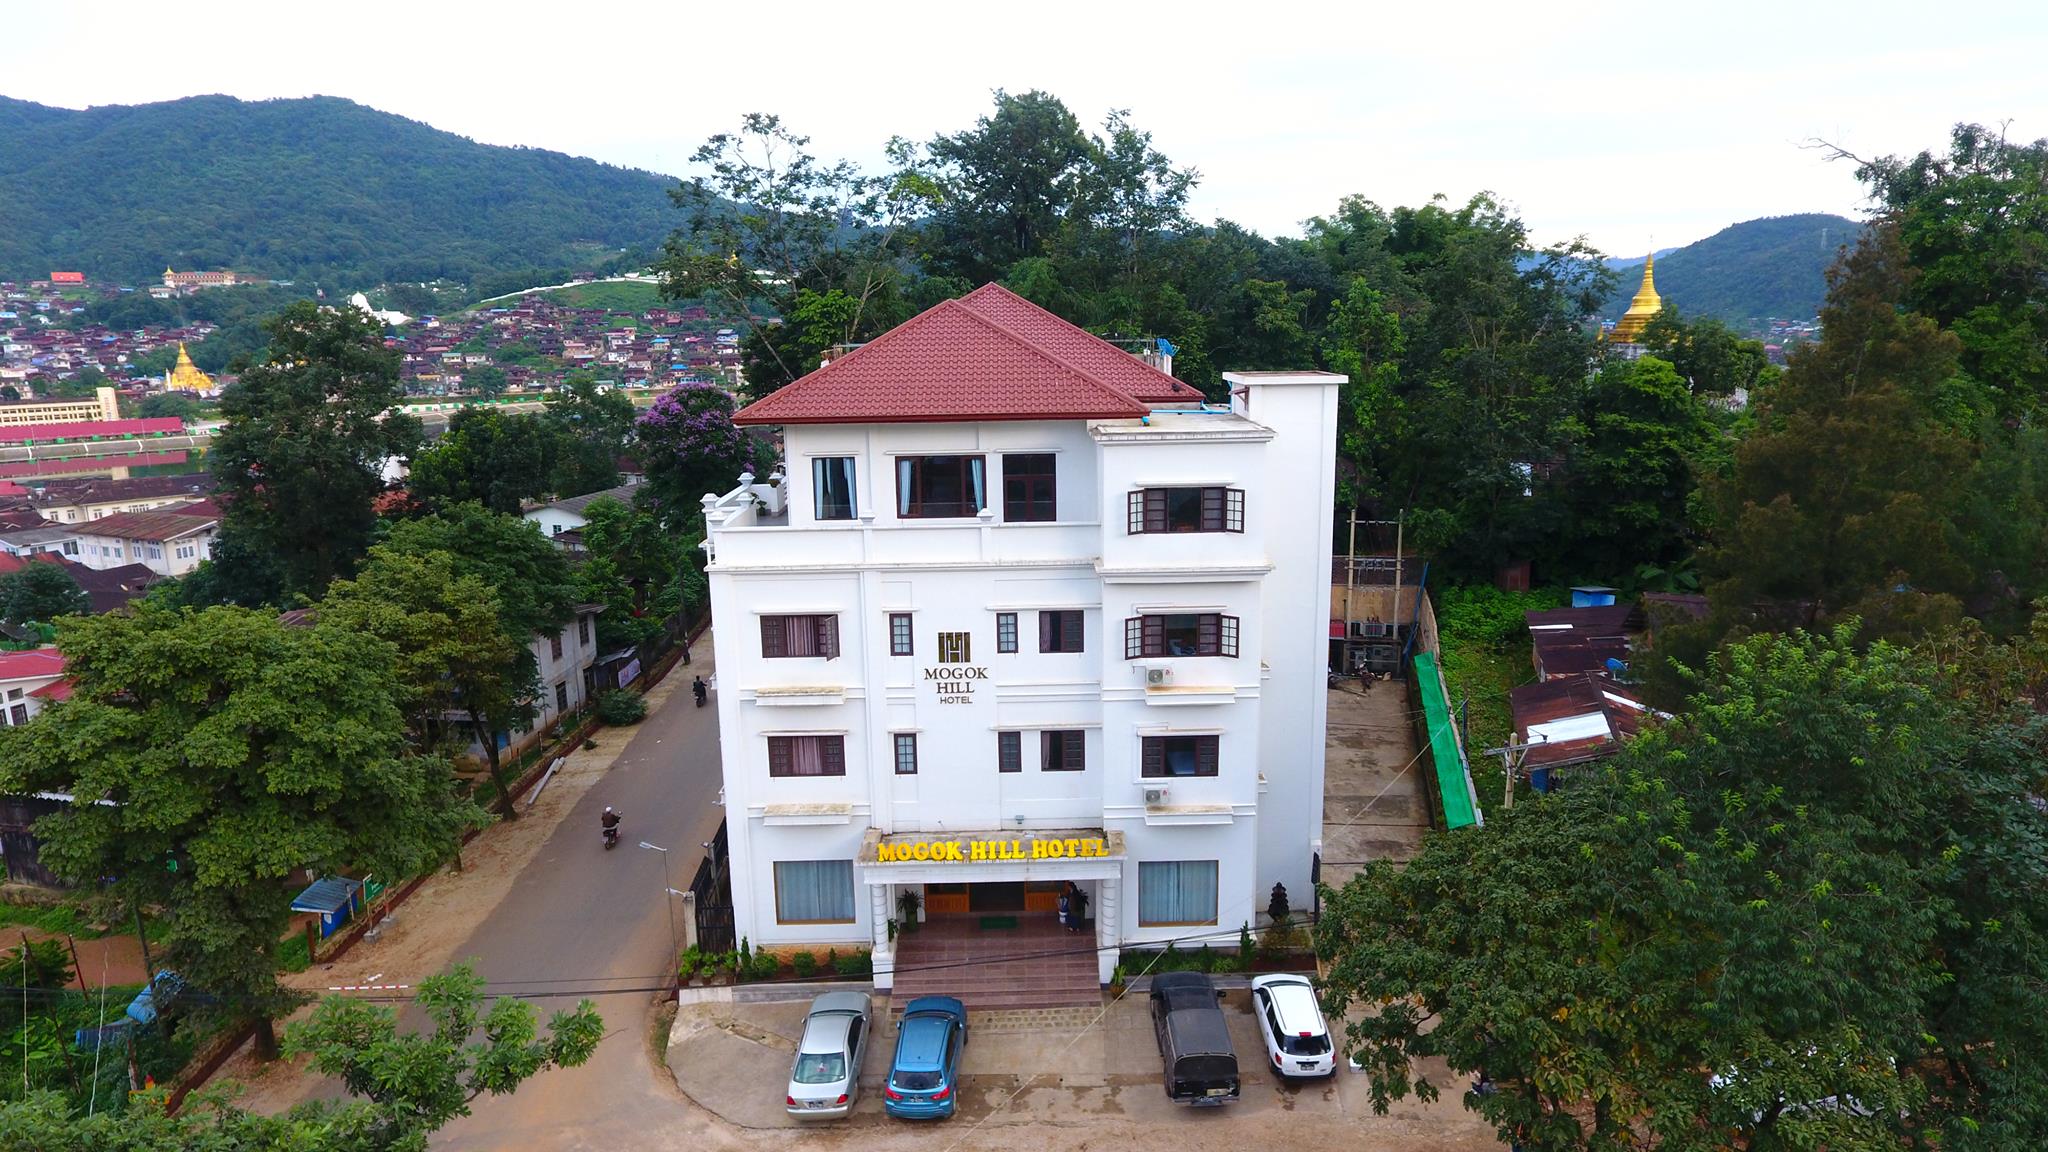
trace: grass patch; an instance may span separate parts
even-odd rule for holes
[[[47,907],[15,904],[0,904],[0,927],[20,927],[33,928],[56,935],[68,935],[81,939],[95,939],[108,934],[107,929],[91,925],[84,914],[74,905],[66,903]]]
[[[310,967],[311,959],[308,943],[302,930],[281,941],[278,950],[278,969],[286,973],[300,973]]]
[[[1500,806],[1505,781],[1499,759],[1484,754],[1487,749],[1503,746],[1514,732],[1508,691],[1535,679],[1530,640],[1523,613],[1560,607],[1565,603],[1564,593],[1556,588],[1507,593],[1490,586],[1453,587],[1443,589],[1436,603],[1440,647],[1439,660],[1451,701],[1454,720],[1460,722],[1475,787],[1483,811],[1490,813]],[[1525,783],[1517,791],[1528,791]]]

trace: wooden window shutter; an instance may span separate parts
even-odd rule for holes
[[[1141,490],[1127,493],[1127,534],[1142,534],[1145,530],[1145,499],[1146,493]]]
[[[787,655],[784,637],[784,617],[764,616],[760,620],[763,658],[778,658]]]
[[[1221,653],[1220,638],[1220,617],[1212,614],[1204,614],[1198,617],[1197,640],[1197,654],[1212,655]]]
[[[1166,774],[1164,739],[1149,737],[1142,740],[1141,775],[1145,777],[1162,777]]]
[[[1085,735],[1080,731],[1071,731],[1066,734],[1063,743],[1063,765],[1066,770],[1077,771],[1085,770]]]
[[[1206,776],[1218,775],[1219,746],[1220,737],[1213,735],[1197,737],[1197,775]]]
[[[1125,620],[1126,642],[1126,659],[1134,659],[1143,655],[1143,617],[1130,617]]]
[[[1241,534],[1244,530],[1244,510],[1245,494],[1242,489],[1225,489],[1225,517],[1224,530]]]
[[[1220,626],[1219,646],[1218,650],[1221,655],[1235,658],[1239,655],[1239,618],[1235,616],[1222,616],[1217,618]]]
[[[1225,491],[1220,488],[1203,488],[1201,495],[1200,529],[1204,532],[1219,532],[1225,529]]]
[[[1150,532],[1163,532],[1168,530],[1167,512],[1169,492],[1164,489],[1149,489],[1144,491],[1145,503],[1145,531]]]
[[[1145,616],[1140,618],[1143,622],[1143,654],[1147,656],[1160,656],[1166,654],[1165,627],[1165,618],[1160,616]]]
[[[834,735],[816,738],[822,743],[822,761],[824,774],[843,776],[845,772],[844,737]]]
[[[839,656],[839,643],[837,615],[822,615],[814,618],[816,630],[818,654],[828,658],[833,658]]]
[[[1068,652],[1080,652],[1084,650],[1084,613],[1077,610],[1061,612],[1059,618],[1061,626],[1061,650]]]
[[[768,742],[770,775],[775,776],[786,776],[791,774],[793,769],[792,758],[791,737],[769,737]]]

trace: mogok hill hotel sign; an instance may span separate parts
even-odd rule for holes
[[[940,632],[938,636],[939,664],[923,669],[923,679],[934,685],[937,693],[937,702],[942,705],[956,705],[973,704],[976,684],[989,680],[986,667],[971,665],[971,634],[967,632]]]

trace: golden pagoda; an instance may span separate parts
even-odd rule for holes
[[[1661,311],[1662,303],[1654,285],[1654,255],[1650,255],[1646,260],[1642,282],[1625,314],[1619,319],[1608,338],[1612,343],[1637,344],[1644,326]]]
[[[184,343],[180,342],[177,361],[174,367],[165,377],[164,384],[167,391],[200,392],[210,391],[215,387],[212,379],[195,365],[189,356]]]

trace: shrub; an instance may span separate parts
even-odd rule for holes
[[[620,726],[637,724],[645,718],[647,710],[644,700],[636,694],[620,690],[611,690],[600,694],[596,710],[598,718],[607,726]]]
[[[1216,957],[1208,944],[1204,943],[1194,958],[1194,966],[1195,970],[1205,973],[1213,972],[1216,967]]]
[[[872,974],[872,955],[870,950],[862,949],[855,953],[845,956],[835,956],[830,963],[841,976],[852,977]]]
[[[791,965],[794,975],[799,979],[807,979],[815,975],[819,967],[818,957],[812,952],[806,950],[794,953],[791,958]]]
[[[1240,972],[1248,972],[1252,969],[1256,954],[1256,946],[1250,931],[1248,921],[1241,924],[1237,955],[1235,961],[1236,970]]]
[[[709,974],[710,960],[698,947],[693,945],[681,952],[678,963],[678,978],[686,982],[699,973]]]

